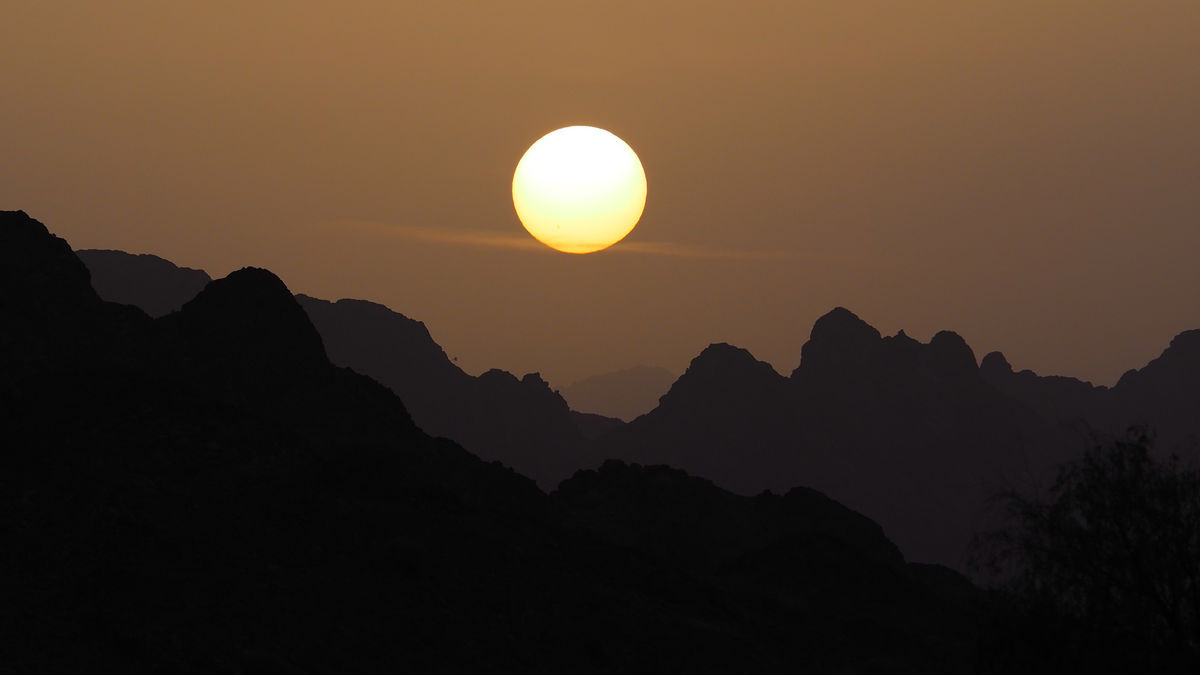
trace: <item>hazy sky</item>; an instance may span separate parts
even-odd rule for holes
[[[376,2],[27,2],[9,0],[0,23],[0,209],[24,209],[75,246],[153,253],[218,276],[245,265],[267,266],[297,293],[376,300],[423,322],[465,370],[539,371],[555,385],[640,363],[680,370],[709,342],[731,341],[790,373],[814,320],[836,305],[846,306],[888,335],[900,329],[924,341],[940,328],[958,331],[981,356],[1000,348],[1017,368],[1077,376],[1106,384],[1157,355],[1177,332],[1200,325],[1200,2],[1155,0],[671,2]],[[526,147],[551,129],[574,124],[600,125],[622,137],[640,154],[650,186],[644,218],[625,243],[582,257],[529,245],[511,205],[511,174]]]

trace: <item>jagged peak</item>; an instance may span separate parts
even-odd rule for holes
[[[557,393],[553,391],[548,382],[543,379],[538,372],[527,373],[520,378],[509,372],[498,368],[492,368],[477,377],[480,382],[489,383],[494,386],[502,387],[510,389],[519,389],[527,391],[536,391],[557,396]]]
[[[865,322],[852,312],[839,306],[817,319],[810,333],[810,338],[802,347],[800,364],[793,373],[793,378],[803,372],[832,372],[863,363],[883,339],[879,331]]]
[[[778,375],[770,364],[756,359],[748,350],[725,343],[713,343],[704,349],[698,356],[693,359],[684,375],[713,374],[725,374],[739,372],[750,372],[765,373],[769,371],[771,374]]]
[[[246,267],[210,283],[177,313],[167,317],[186,326],[189,333],[197,337],[224,342],[237,342],[254,351],[267,356],[276,355],[291,360],[309,360],[326,361],[323,343],[312,322],[281,279],[267,269]]]
[[[902,359],[908,361],[916,359],[925,346],[917,340],[907,335],[904,330],[900,330],[896,335],[884,337],[880,340],[883,353],[892,359]]]
[[[31,217],[21,209],[16,211],[0,211],[0,222],[3,226],[0,230],[0,240],[4,241],[6,246],[3,250],[7,252],[14,251],[14,246],[21,242],[30,242],[37,243],[50,238],[59,239],[51,234],[43,223]]]
[[[1194,329],[1182,332],[1175,336],[1171,341],[1168,350],[1184,350],[1200,352],[1200,329]]]
[[[993,375],[1004,375],[1011,374],[1013,370],[1003,353],[997,351],[993,351],[984,356],[980,364],[980,373],[986,377]]]
[[[893,336],[883,337],[882,340],[886,342],[890,342],[894,344],[911,345],[920,345],[921,343],[907,334],[902,328]]]
[[[851,340],[858,341],[877,340],[881,338],[880,332],[848,309],[838,306],[816,320],[810,333],[810,340]]]
[[[1139,374],[1139,370],[1131,368],[1125,371],[1118,380],[1115,386],[1116,389],[1121,389],[1127,386],[1136,379]]]
[[[524,375],[521,379],[521,384],[529,386],[533,386],[541,388],[550,389],[549,383],[541,377],[540,372],[532,372]]]
[[[51,236],[45,225],[32,217],[26,212],[22,210],[0,210],[0,221],[3,225],[3,231],[0,231],[0,237],[13,238],[20,236],[33,238]]]
[[[499,383],[506,383],[512,385],[519,384],[518,378],[508,371],[497,368],[492,368],[478,376],[478,380],[485,381],[490,380]]]
[[[682,401],[707,400],[714,396],[724,399],[741,397],[751,392],[760,392],[783,379],[770,364],[758,360],[747,350],[725,343],[714,343],[705,348],[690,364],[686,370],[672,385],[667,393],[659,399],[660,407],[674,405]]]
[[[75,306],[100,304],[100,300],[91,285],[90,274],[66,241],[50,233],[46,226],[23,211],[0,211],[0,291],[6,304],[27,304],[44,305],[47,301]]]
[[[978,367],[972,350],[963,338],[953,331],[940,331],[934,336],[929,344],[929,362],[931,367],[940,374],[950,376],[969,376],[977,373]]]
[[[191,301],[185,304],[185,309],[201,307],[215,303],[227,303],[235,306],[260,307],[264,302],[290,304],[294,304],[294,298],[281,279],[269,270],[253,267],[245,267],[210,283]]]
[[[732,358],[744,360],[754,361],[753,357],[748,350],[723,342],[719,343],[712,343],[705,347],[698,356],[693,359],[693,363],[700,361],[711,359],[723,359]]]
[[[1131,369],[1125,372],[1118,381],[1115,388],[1128,390],[1129,386],[1136,386],[1140,383],[1160,380],[1164,378],[1175,379],[1186,377],[1185,373],[1195,372],[1200,366],[1200,329],[1192,329],[1177,334],[1162,353],[1141,369]]]

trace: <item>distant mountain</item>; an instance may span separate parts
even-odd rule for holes
[[[1112,388],[1097,386],[1071,378],[1052,376],[1039,376],[1028,370],[1014,372],[1002,353],[994,352],[986,356],[980,367],[981,376],[998,389],[1036,410],[1047,419],[1102,437],[1119,435],[1132,425],[1148,425],[1157,436],[1157,447],[1163,451],[1200,457],[1200,330],[1190,330],[1177,335],[1161,355],[1142,368],[1128,370]]]
[[[573,410],[588,412],[628,421],[648,412],[656,407],[661,396],[666,393],[676,378],[674,374],[663,368],[638,366],[620,371],[594,376],[575,382],[563,389],[561,393]]]
[[[901,333],[888,337],[841,307],[816,320],[797,369],[785,377],[741,348],[719,343],[704,350],[650,412],[627,425],[616,419],[575,411],[536,374],[519,378],[498,370],[473,378],[452,363],[422,324],[375,303],[352,300],[332,302],[297,296],[323,340],[331,360],[374,378],[400,395],[420,429],[457,441],[486,459],[502,461],[549,489],[578,469],[597,466],[607,458],[677,466],[742,495],[809,485],[880,521],[909,558],[962,567],[964,549],[972,534],[989,523],[988,498],[1002,490],[1048,483],[1054,465],[1077,454],[1096,438],[1119,434],[1130,424],[1150,424],[1159,434],[1159,448],[1197,455],[1200,401],[1200,330],[1180,334],[1159,359],[1127,375],[1111,390],[1070,378],[1015,372],[1000,352],[989,353],[978,366],[971,348],[953,332],[940,332],[926,345]]]
[[[177,312],[154,320],[138,308],[101,301],[90,285],[87,269],[63,242],[23,212],[0,212],[0,430],[0,523],[4,524],[5,555],[0,556],[0,647],[12,672],[829,672],[965,672],[975,660],[977,599],[971,586],[948,571],[907,565],[876,524],[810,490],[744,499],[675,470],[610,463],[578,475],[549,498],[525,478],[418,430],[397,395],[373,380],[331,363],[313,323],[282,282],[267,270],[247,268],[211,283]]]
[[[368,375],[392,389],[404,400],[418,425],[428,433],[453,439],[486,459],[502,461],[549,488],[582,466],[581,448],[586,440],[567,404],[536,372],[520,378],[494,368],[477,377],[468,375],[452,363],[421,322],[413,320],[378,304],[359,300],[340,300],[335,303],[300,295],[296,297],[321,334],[332,361]]]
[[[184,303],[196,296],[212,279],[202,270],[180,267],[162,258],[148,254],[135,255],[115,250],[80,250],[75,253],[89,269],[95,291],[107,301],[138,306],[152,317],[159,317],[180,309]]]
[[[973,533],[988,523],[988,500],[1000,490],[1047,484],[1054,466],[1081,451],[1094,435],[1122,431],[1128,424],[1146,422],[1164,430],[1173,442],[1196,432],[1200,402],[1195,388],[1200,379],[1190,332],[1176,339],[1163,357],[1124,379],[1112,392],[1067,378],[1042,378],[1028,372],[1014,373],[1000,354],[990,354],[980,369],[969,346],[953,332],[940,332],[926,345],[901,333],[887,338],[849,311],[839,307],[817,320],[801,352],[801,364],[786,378],[744,350],[724,344],[712,345],[697,356],[654,411],[603,438],[596,455],[678,466],[744,495],[807,484],[878,520],[909,558],[962,567],[964,550]]]
[[[1123,375],[1111,391],[1117,407],[1123,413],[1123,417],[1137,423],[1148,423],[1159,435],[1160,446],[1200,456],[1200,330],[1189,330],[1176,335],[1161,355],[1139,370],[1130,370]]]
[[[335,303],[299,294],[296,298],[318,331],[332,361],[378,380],[400,396],[418,426],[429,434],[454,439],[485,459],[502,461],[549,488],[583,466],[582,449],[588,439],[610,428],[614,422],[572,414],[565,401],[536,373],[517,378],[498,369],[474,378],[453,364],[422,323],[370,301],[342,299]],[[207,273],[178,267],[161,258],[110,251],[78,251],[79,255],[97,280],[96,290],[104,300],[136,305],[155,317],[183,306],[208,282]]]
[[[980,374],[983,379],[1003,393],[1029,406],[1045,419],[1064,425],[1078,427],[1083,431],[1094,429],[1114,432],[1119,430],[1108,426],[1120,423],[1107,389],[1074,378],[1057,376],[1040,376],[1029,370],[1015,371],[1001,352],[991,352],[984,357],[980,364]]]
[[[798,484],[812,485],[875,517],[912,559],[961,565],[963,547],[977,526],[970,489],[987,478],[998,488],[1024,467],[1030,443],[1052,431],[973,375],[974,361],[969,349],[954,334],[941,334],[927,346],[901,334],[887,339],[847,310],[837,309],[817,321],[803,350],[801,365],[787,378],[743,350],[723,344],[709,346],[691,364],[654,411],[606,438],[601,453],[643,463],[664,463],[679,466],[742,494],[754,494],[766,489],[781,491]]]

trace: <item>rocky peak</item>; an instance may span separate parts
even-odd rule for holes
[[[49,306],[79,308],[85,306],[100,306],[100,300],[92,287],[88,270],[74,254],[66,241],[51,234],[43,224],[22,211],[0,211],[0,308],[11,309],[23,308],[40,312]],[[37,307],[26,307],[30,303],[35,303]]]
[[[498,368],[491,368],[478,376],[477,380],[496,386],[514,387],[518,385],[519,381],[512,373]]]
[[[771,398],[780,384],[786,382],[769,364],[757,360],[746,350],[724,343],[710,345],[694,358],[687,369],[660,400],[660,408],[691,408],[697,404],[703,407],[743,406],[752,400]]]
[[[814,324],[809,339],[802,348],[800,365],[793,373],[793,377],[800,373],[835,374],[848,368],[857,368],[867,361],[882,339],[879,331],[845,308],[837,307],[821,317]]]
[[[1002,353],[998,351],[994,351],[987,354],[981,361],[979,370],[981,375],[985,380],[992,381],[1012,374],[1013,370],[1010,364]]]
[[[1132,369],[1123,374],[1114,389],[1129,395],[1147,387],[1166,386],[1168,382],[1172,388],[1181,385],[1187,385],[1200,371],[1200,328],[1183,332],[1175,336],[1161,355],[1140,369]]]
[[[929,344],[927,352],[927,363],[934,372],[944,377],[958,379],[973,377],[977,374],[978,370],[973,352],[962,337],[952,331],[941,331],[934,336]]]
[[[223,350],[233,349],[269,361],[284,361],[292,363],[327,363],[322,340],[307,315],[281,280],[267,269],[247,267],[208,284],[202,292],[184,306],[180,312],[167,318],[182,326],[189,335]]]
[[[521,379],[521,383],[525,386],[540,389],[550,390],[551,389],[548,382],[541,377],[540,372],[532,372],[524,375]]]
[[[474,390],[491,402],[491,405],[509,409],[509,414],[515,414],[522,404],[532,404],[540,402],[541,406],[524,410],[523,414],[536,409],[542,413],[552,410],[564,416],[570,411],[565,400],[537,373],[529,373],[520,378],[507,371],[493,368],[485,372],[476,378]]]
[[[1170,348],[1192,350],[1200,353],[1200,329],[1192,329],[1179,334],[1170,342]]]
[[[1192,370],[1194,371],[1200,369],[1200,328],[1180,333],[1173,339],[1162,357],[1172,363],[1176,368]]]
[[[770,365],[754,358],[750,351],[725,343],[711,344],[692,360],[688,368],[672,388],[681,384],[723,383],[779,377]]]
[[[854,344],[870,344],[881,338],[879,331],[868,324],[851,311],[843,307],[836,307],[816,320],[810,334],[810,340],[820,343],[829,342],[840,342]]]

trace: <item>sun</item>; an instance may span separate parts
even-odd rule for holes
[[[559,251],[581,254],[602,250],[623,239],[637,224],[643,212],[647,194],[646,176],[639,158],[628,144],[609,131],[589,126],[570,126],[553,131],[540,138],[525,152],[514,172],[512,189],[515,211],[526,230],[540,242]]]

